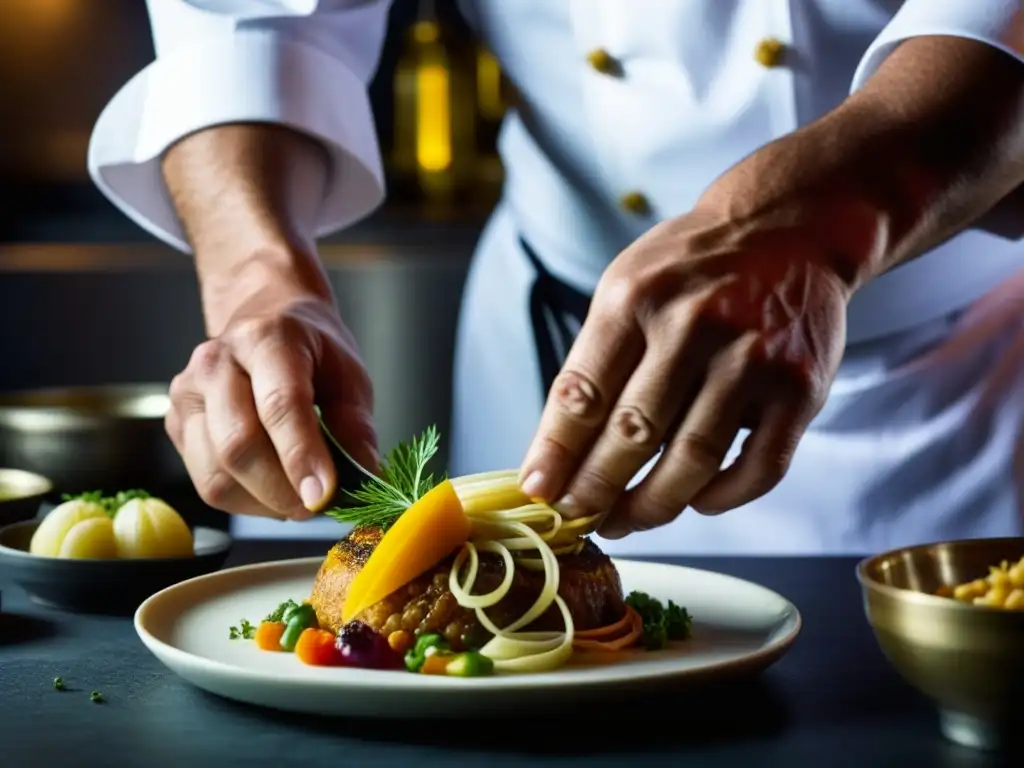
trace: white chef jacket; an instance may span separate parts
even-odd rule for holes
[[[751,151],[826,113],[863,84],[902,40],[921,35],[951,35],[979,40],[1021,59],[1008,37],[1018,0],[464,0],[461,8],[519,89],[524,107],[506,118],[498,144],[506,169],[506,189],[472,267],[459,335],[452,454],[453,473],[518,465],[535,427],[542,401],[524,305],[532,277],[517,240],[527,240],[553,275],[583,292],[591,291],[612,257],[657,220],[685,213],[716,177]],[[323,236],[371,213],[384,196],[383,174],[366,87],[377,65],[389,4],[386,0],[148,0],[157,57],[116,94],[97,121],[89,152],[89,172],[102,191],[137,224],[184,252],[189,249],[160,175],[159,156],[179,138],[202,128],[238,120],[284,124],[318,138],[328,149],[334,165],[316,229]],[[888,410],[880,422],[862,418],[858,447],[803,443],[786,482],[766,499],[787,497],[788,510],[738,511],[711,521],[690,515],[656,534],[630,537],[612,548],[646,547],[646,551],[860,551],[946,533],[1005,532],[1018,521],[1008,500],[994,513],[954,506],[927,519],[911,510],[949,476],[941,461],[907,479],[902,454],[854,468],[854,454],[878,455]],[[854,378],[863,391],[865,365],[885,384],[891,376],[888,350],[924,336],[946,338],[959,311],[1007,280],[1024,265],[1021,243],[977,228],[966,231],[925,256],[874,281],[855,296],[848,310],[848,350],[833,396]],[[978,456],[988,451],[1003,458],[973,475],[974,486],[1002,482],[1010,499],[1007,463],[1016,434],[1012,429],[998,441],[991,430],[978,437]],[[764,67],[752,55],[758,42],[770,37],[786,45],[782,66]],[[811,493],[827,467],[847,467],[850,480],[825,493]],[[984,339],[993,358],[1013,346],[1011,321]],[[615,58],[621,72],[606,75],[588,64],[588,52],[601,48]],[[934,414],[920,413],[914,423],[923,441],[935,440]],[[628,212],[618,202],[628,192],[641,192],[649,212]],[[883,515],[861,509],[868,490],[875,505],[895,505]],[[827,519],[808,507],[812,501],[837,510]],[[1020,405],[1009,393],[999,404],[1016,416]],[[878,491],[876,479],[887,472],[897,478]],[[974,367],[967,378],[983,381],[984,370]],[[879,518],[896,519],[880,533]],[[262,520],[239,525],[276,526]],[[953,368],[937,366],[934,378]]]

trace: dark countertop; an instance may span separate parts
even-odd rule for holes
[[[36,606],[0,572],[4,614],[0,616],[0,763],[11,768],[116,766],[395,765],[439,766],[472,765],[597,765],[755,766],[974,766],[1007,764],[996,756],[970,751],[943,740],[932,708],[894,674],[876,646],[863,616],[853,558],[688,558],[679,562],[754,580],[794,600],[804,618],[803,632],[789,653],[758,679],[686,691],[598,713],[564,712],[516,722],[451,723],[320,720],[262,710],[222,700],[189,685],[162,666],[138,640],[129,619],[69,615]],[[238,542],[229,564],[321,554],[325,546],[321,542]],[[51,680],[59,674],[69,683],[67,692],[54,691]],[[95,705],[87,698],[89,690],[100,689],[108,701]]]

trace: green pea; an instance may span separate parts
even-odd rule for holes
[[[473,651],[459,654],[448,664],[446,670],[448,675],[466,677],[488,676],[494,672],[494,662],[488,657]]]
[[[418,637],[416,643],[406,654],[404,658],[406,667],[411,672],[419,672],[426,658],[428,651],[432,648],[442,651],[446,651],[450,649],[448,642],[439,634],[426,634]]]
[[[315,612],[311,605],[304,604],[288,609],[284,615],[286,628],[281,637],[280,644],[281,648],[288,652],[293,652],[299,638],[304,630],[308,628],[316,628],[318,624]]]
[[[307,627],[312,626],[316,623],[316,615],[312,605],[305,603],[291,606],[284,611],[281,621],[288,625],[299,618]]]

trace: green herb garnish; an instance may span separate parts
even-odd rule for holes
[[[100,703],[104,701],[104,696],[97,690],[93,690],[90,695],[90,700],[95,703]]]
[[[58,676],[53,679],[53,686],[55,690],[60,691],[65,690],[65,684],[63,678]]]
[[[658,650],[664,648],[670,640],[684,640],[690,637],[692,620],[686,609],[669,600],[666,606],[646,593],[634,591],[627,596],[626,601],[642,618],[644,646],[649,650]]]
[[[229,639],[252,639],[255,637],[256,627],[246,619],[241,619],[238,627],[232,626],[229,629]]]
[[[293,600],[289,599],[280,604],[273,612],[267,615],[264,621],[269,622],[280,622],[284,621],[284,616],[286,612],[299,607],[299,604]]]
[[[322,428],[327,437],[351,464],[366,476],[359,489],[344,492],[355,503],[349,506],[339,506],[326,511],[326,515],[341,522],[362,526],[379,526],[385,530],[422,496],[445,479],[445,474],[435,479],[433,474],[427,472],[427,466],[439,449],[440,437],[435,425],[430,426],[418,437],[407,443],[400,443],[392,449],[381,463],[381,476],[374,475],[355,461],[333,436],[324,423],[319,409],[316,409]]]
[[[233,640],[242,639],[250,640],[254,638],[257,630],[256,626],[243,617],[239,622],[239,626],[233,626],[229,627],[229,639]],[[265,617],[263,621],[268,622],[282,622],[286,613],[302,606],[298,603],[290,599],[283,602],[273,611]]]
[[[107,496],[101,491],[97,490],[85,492],[78,494],[62,494],[62,501],[69,501],[80,500],[97,504],[103,507],[109,516],[113,517],[120,508],[133,499],[144,499],[151,498],[151,494],[144,490],[138,489],[119,491],[113,496]]]

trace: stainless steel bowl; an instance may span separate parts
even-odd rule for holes
[[[979,606],[936,595],[937,590],[988,576],[989,568],[1005,561],[1017,562],[1024,553],[1024,537],[1012,538],[964,540],[904,548],[866,559],[857,568],[867,617],[883,652],[903,678],[937,704],[943,733],[953,741],[971,747],[993,749],[1020,744],[1024,728],[1024,613]]]
[[[154,493],[190,485],[185,468],[164,430],[163,419],[169,408],[168,385],[156,383],[26,391],[0,395],[0,466],[14,467],[40,474],[52,480],[56,493],[76,493],[96,489],[111,491],[132,488],[144,488]]]
[[[0,526],[31,519],[36,515],[47,494],[53,490],[53,483],[42,475],[18,469],[0,468]]]

